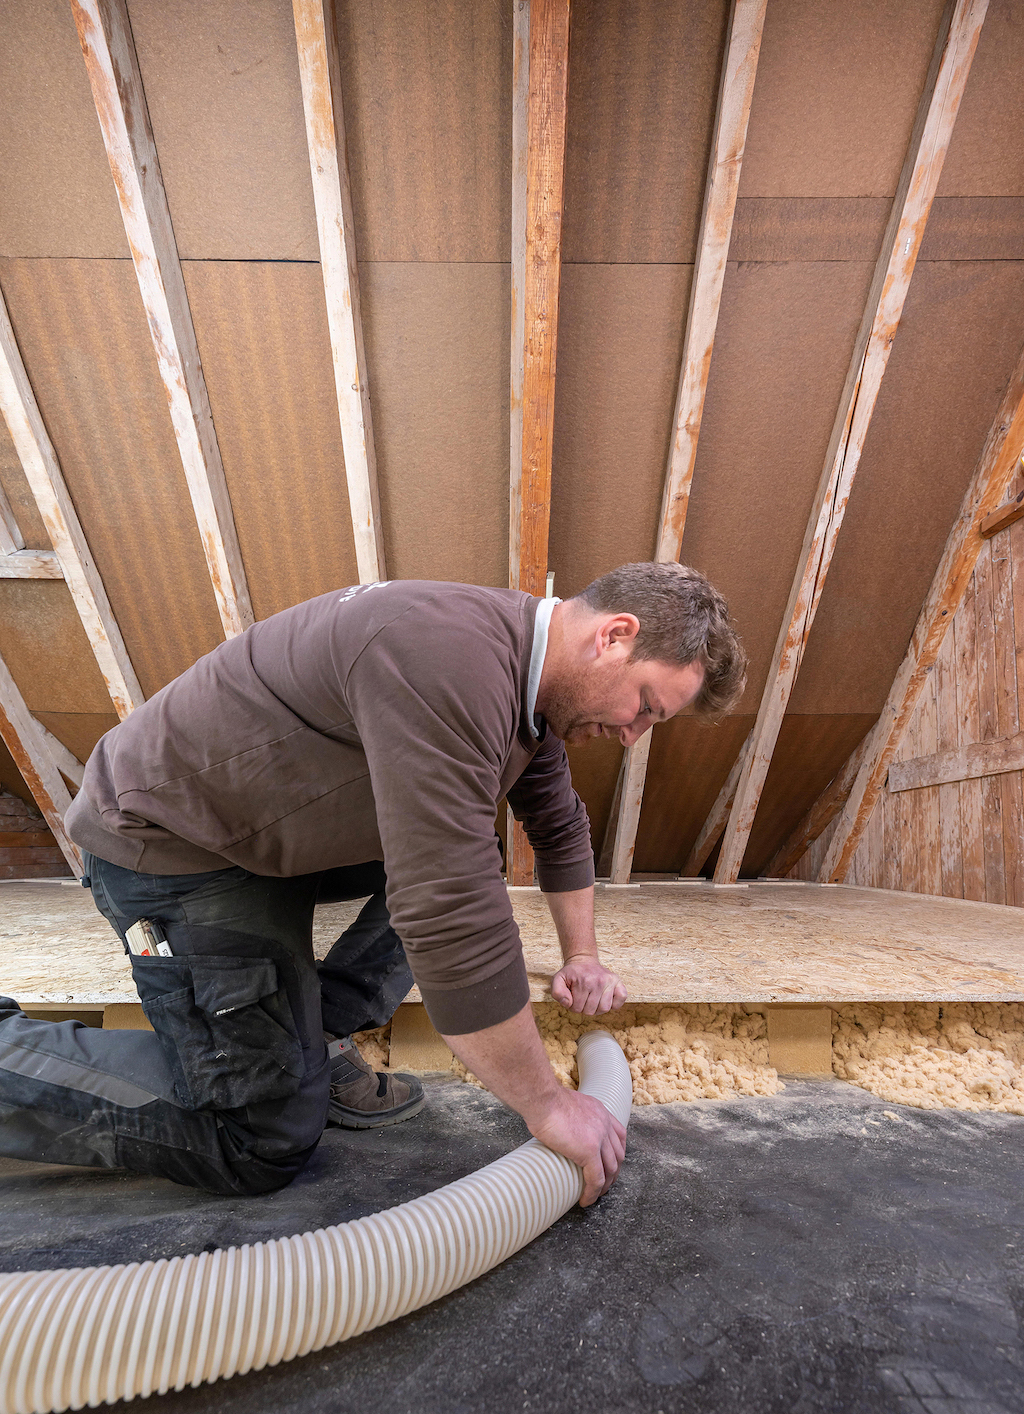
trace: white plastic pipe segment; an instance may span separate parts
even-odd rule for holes
[[[579,1168],[533,1139],[505,1157],[441,1189],[378,1214],[302,1235],[208,1253],[115,1266],[0,1275],[0,1414],[46,1414],[192,1386],[282,1362],[355,1336],[406,1314],[470,1282],[530,1242],[578,1201],[583,1187]],[[586,1033],[579,1042],[580,1090],[601,1100],[620,1122],[627,1124],[632,1100],[631,1076],[621,1049],[608,1031]]]

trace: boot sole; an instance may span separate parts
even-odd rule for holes
[[[390,1110],[369,1114],[359,1111],[352,1110],[334,1103],[329,1106],[327,1125],[355,1129],[366,1129],[394,1125],[412,1117],[422,1109],[426,1099],[425,1095]]]

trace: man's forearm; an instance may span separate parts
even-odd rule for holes
[[[564,962],[573,957],[586,956],[597,958],[598,954],[594,918],[594,889],[592,885],[588,888],[567,892],[545,893],[545,898],[554,921]]]

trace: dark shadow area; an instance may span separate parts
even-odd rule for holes
[[[1024,1351],[1018,1317],[1024,1309],[1024,1120],[1015,1117],[907,1110],[837,1082],[792,1085],[778,1098],[683,1104],[634,1111],[627,1166],[612,1193],[586,1214],[578,1209],[501,1267],[446,1299],[359,1339],[269,1370],[165,1397],[153,1405],[176,1414],[341,1414],[380,1407],[398,1414],[501,1414],[512,1410],[735,1414],[1003,1414],[1024,1410]],[[376,1211],[441,1185],[497,1157],[525,1137],[520,1121],[487,1095],[452,1081],[436,1080],[425,1112],[407,1124],[374,1133],[327,1132],[311,1165],[290,1188],[265,1198],[221,1199],[145,1178],[0,1161],[0,1270],[138,1260],[281,1236]]]

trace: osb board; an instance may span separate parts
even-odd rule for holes
[[[129,0],[131,24],[179,252],[183,259],[226,260],[248,259],[319,260],[292,9],[287,0],[202,0]]]
[[[430,578],[508,586],[509,271],[502,265],[407,263],[375,263],[361,269],[361,293],[388,574],[394,578]]]
[[[320,265],[216,261],[185,263],[183,268],[255,614],[260,619],[304,600],[358,580]]]
[[[580,591],[594,578],[624,562],[649,559],[653,553],[678,375],[691,272],[690,266],[579,265],[563,267],[559,320],[549,557],[556,593],[564,598]]]
[[[220,624],[132,263],[128,260],[0,260],[0,278],[26,368],[143,690],[149,695],[222,640]],[[55,659],[50,672],[64,676]],[[88,711],[84,701],[71,706]]]
[[[766,15],[739,191],[741,197],[832,196],[891,197],[895,191],[932,54],[944,0],[849,0],[842,4],[822,4],[820,0],[770,0]]]
[[[46,580],[0,579],[0,652],[31,711],[48,712],[109,712],[111,705],[110,698],[68,588],[62,581]]]
[[[358,254],[361,261],[507,262],[510,258],[511,84],[512,62],[511,5],[494,0],[437,0],[425,5],[404,0],[338,0],[338,35]]]
[[[772,856],[834,776],[874,723],[875,717],[869,714],[804,715],[788,714],[784,719],[744,858],[743,874],[756,876],[765,873]]]
[[[964,490],[972,474],[1021,344],[1020,310],[1024,305],[1024,263],[921,263],[913,279],[834,558],[791,703],[792,712],[879,712],[907,645]]]
[[[702,1001],[840,1003],[861,1000],[1024,1000],[1024,914],[996,906],[863,889],[794,884],[749,886],[721,891],[707,885],[645,884],[624,891],[599,887],[596,897],[597,933],[604,961],[623,977],[632,1000],[639,1002]],[[115,935],[78,884],[0,884],[0,990],[27,1003],[91,1004],[135,1000],[129,965]],[[560,963],[554,926],[539,890],[510,891],[522,936],[533,1000],[542,1000]],[[320,957],[359,910],[358,902],[318,909],[313,947]]]
[[[0,9],[0,92],[4,97],[0,142],[0,254],[7,256],[91,256],[128,257],[129,252],[70,5],[64,0],[5,0]]]
[[[571,22],[562,258],[567,262],[692,263],[695,255],[729,6],[724,0],[704,0],[699,4],[626,0],[573,0]]]
[[[1024,69],[1024,25],[1018,0],[990,0],[981,35],[938,189],[939,196],[975,196],[1024,197],[1024,146],[1019,139],[1024,127],[1024,90],[1012,79]]]
[[[747,690],[739,711],[756,712],[788,598],[871,277],[871,265],[851,262],[728,266],[681,557],[706,573],[725,595],[750,659]],[[803,712],[865,710],[823,700],[821,692],[801,699]],[[874,573],[871,553],[861,562],[864,575]]]

